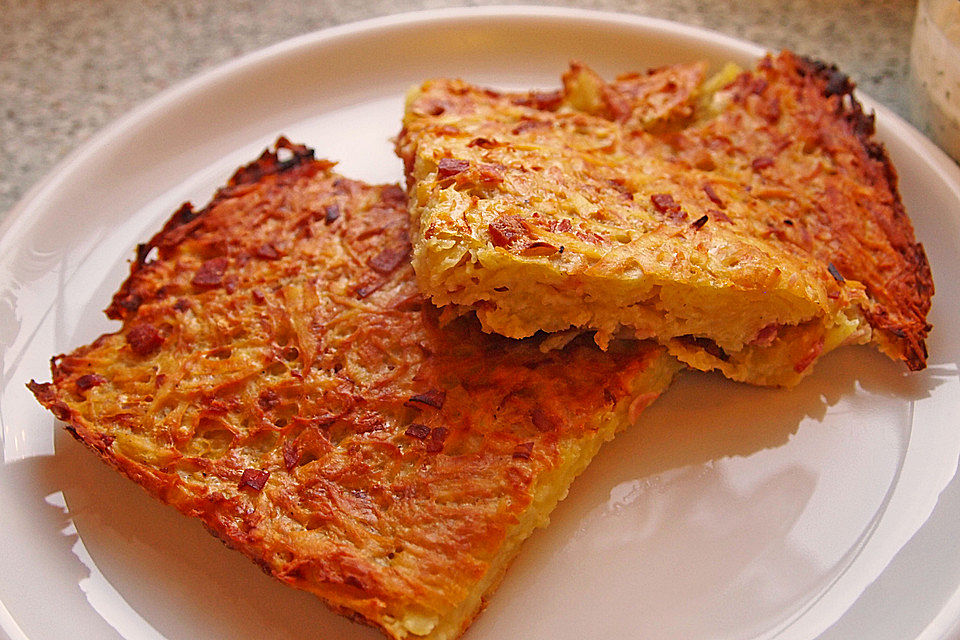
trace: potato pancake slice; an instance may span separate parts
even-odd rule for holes
[[[438,305],[454,305],[475,310],[485,330],[513,337],[568,330],[594,331],[599,345],[625,331],[637,337],[658,339],[690,366],[756,384],[792,386],[809,373],[818,357],[843,344],[869,342],[915,370],[925,367],[927,320],[933,286],[927,259],[901,203],[894,168],[882,144],[874,140],[873,119],[853,96],[853,84],[834,68],[787,53],[763,58],[754,70],[744,72],[728,67],[706,81],[705,64],[684,64],[623,76],[609,84],[583,65],[573,64],[557,92],[501,92],[450,79],[430,80],[410,93],[396,150],[405,163],[413,227],[414,265],[421,288]]]
[[[472,622],[524,539],[540,525],[604,441],[629,424],[664,389],[681,365],[655,342],[615,341],[604,353],[588,340],[574,340],[561,349],[540,350],[541,338],[515,340],[483,333],[475,319],[447,317],[419,294],[409,259],[408,218],[403,191],[397,185],[371,186],[339,176],[309,150],[281,139],[276,148],[240,170],[202,211],[185,204],[138,253],[129,275],[106,312],[123,327],[52,361],[52,383],[29,383],[34,394],[81,442],[158,499],[201,521],[211,532],[286,584],[315,593],[338,612],[380,628],[391,638],[454,639]]]

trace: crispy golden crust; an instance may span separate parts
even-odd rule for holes
[[[471,622],[519,545],[549,511],[604,440],[632,420],[662,390],[679,365],[654,344],[621,342],[604,354],[590,344],[575,341],[563,349],[542,353],[536,340],[515,341],[482,333],[470,318],[447,321],[417,293],[409,260],[408,224],[403,192],[396,186],[373,187],[338,176],[308,150],[281,140],[278,149],[239,171],[206,208],[196,212],[187,204],[139,251],[129,275],[107,312],[124,323],[121,329],[52,362],[53,382],[28,386],[83,444],[159,499],[200,520],[221,540],[245,553],[282,582],[315,593],[341,613],[380,628],[392,637],[454,638]]]
[[[934,289],[930,268],[922,245],[914,239],[914,230],[901,201],[896,170],[883,144],[874,139],[874,114],[866,114],[853,93],[855,85],[834,66],[784,53],[776,58],[765,58],[754,74],[740,76],[729,90],[735,106],[698,130],[697,135],[721,154],[737,147],[764,149],[775,164],[760,173],[764,187],[789,191],[772,196],[771,201],[792,224],[780,226],[787,241],[834,267],[841,276],[864,284],[869,301],[863,309],[880,345],[915,371],[925,367],[927,355],[925,340],[931,327],[926,319]],[[820,170],[814,176],[799,170],[818,161]],[[803,162],[796,155],[798,150],[809,157]],[[788,139],[793,145],[777,152]]]
[[[816,358],[841,344],[871,341],[915,370],[924,366],[928,310],[933,289],[929,268],[898,196],[895,172],[882,146],[872,139],[873,123],[851,95],[852,84],[832,69],[785,54],[765,58],[756,70],[703,83],[703,65],[682,65],[625,76],[609,84],[581,65],[573,64],[558,94],[500,93],[455,80],[431,80],[410,94],[397,150],[405,162],[414,228],[414,263],[422,290],[438,303],[473,306],[486,329],[515,337],[575,327],[597,330],[598,343],[626,326],[642,337],[657,337],[694,368],[718,369],[732,378],[763,384],[793,384],[810,371]]]

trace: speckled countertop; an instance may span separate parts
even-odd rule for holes
[[[247,52],[299,34],[357,20],[406,11],[449,6],[437,0],[215,0],[85,0],[0,0],[0,221],[30,187],[55,168],[58,161],[114,119],[155,94],[192,75]],[[717,30],[773,49],[788,48],[838,64],[865,91],[903,116],[909,116],[906,82],[911,27],[915,11],[915,0],[756,0],[748,3],[731,0],[593,0],[585,2],[559,1],[539,3],[632,13],[674,20]],[[472,0],[463,5],[491,5],[504,3]]]

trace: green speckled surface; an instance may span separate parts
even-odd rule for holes
[[[296,35],[365,18],[450,5],[436,0],[273,0],[266,2],[247,0],[143,0],[0,0],[0,218],[68,153],[117,117],[173,84],[237,56]],[[915,9],[914,0],[813,0],[736,2],[715,0],[593,0],[586,2],[533,3],[613,11],[663,18],[709,28],[774,49],[788,48],[838,64],[865,91],[901,115],[909,116],[907,78],[910,35]],[[494,5],[503,3],[474,0],[460,6]]]

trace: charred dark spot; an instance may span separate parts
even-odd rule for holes
[[[725,213],[721,211],[714,209],[709,209],[708,214],[712,216],[714,220],[721,222],[732,223],[731,218]]]
[[[531,457],[534,444],[533,442],[524,442],[516,445],[511,456],[515,459],[520,459],[529,460]]]
[[[127,333],[126,340],[134,353],[140,356],[146,356],[151,354],[158,350],[165,340],[157,328],[153,324],[146,323],[135,326]]]
[[[671,194],[654,194],[650,196],[651,202],[656,210],[675,222],[683,221],[687,218],[687,214],[675,200]]]
[[[242,474],[238,487],[242,489],[246,487],[260,492],[265,486],[270,476],[270,472],[258,469],[245,469]]]
[[[394,271],[406,258],[409,253],[410,246],[405,245],[398,247],[392,247],[382,250],[369,261],[369,266],[374,270],[382,274],[388,274]]]
[[[406,193],[403,189],[396,185],[385,185],[380,192],[380,199],[384,204],[394,206],[401,206],[406,204]]]
[[[258,400],[258,406],[265,412],[274,408],[279,404],[280,400],[279,395],[273,389],[267,389],[260,393]]]
[[[444,444],[449,432],[447,428],[443,427],[437,427],[432,429],[429,438],[426,442],[425,448],[427,452],[434,453],[438,453],[443,450]]]
[[[259,258],[269,260],[275,260],[279,258],[281,254],[274,244],[270,243],[265,243],[256,248],[255,254]]]
[[[136,248],[136,260],[137,264],[142,265],[147,264],[148,257],[153,248],[153,245],[145,243],[139,243]]]
[[[503,182],[504,178],[504,168],[502,165],[494,164],[480,164],[476,177],[478,183],[482,185],[491,185]]]
[[[127,311],[134,312],[140,307],[143,302],[143,298],[139,294],[131,293],[119,300],[118,305]]]
[[[424,299],[421,294],[417,293],[399,297],[392,302],[391,307],[397,311],[408,312],[419,312],[422,308],[424,303]]]
[[[841,72],[835,67],[831,67],[827,72],[826,76],[827,82],[825,89],[825,96],[840,95],[844,95],[852,92],[854,88],[854,84],[850,80],[848,76]]]
[[[479,147],[485,149],[490,149],[499,145],[496,141],[483,137],[479,137],[472,140],[468,143],[467,147]]]
[[[520,254],[526,256],[542,256],[551,255],[559,251],[558,247],[545,241],[534,241],[523,248]]]
[[[76,386],[79,390],[84,391],[107,382],[106,378],[98,374],[86,374],[79,377],[76,381]]]
[[[678,337],[678,340],[701,349],[710,355],[724,362],[728,361],[730,357],[714,340],[708,338],[689,335]]]
[[[828,270],[831,275],[835,280],[838,284],[844,284],[845,280],[839,271],[832,262],[828,264]]]
[[[528,131],[550,126],[548,123],[531,118],[523,118],[520,123],[511,130],[512,135],[519,135]]]
[[[782,112],[780,102],[778,98],[775,96],[766,103],[765,111],[763,114],[767,121],[772,124],[777,122],[781,118]]]
[[[670,194],[653,194],[650,198],[653,205],[657,211],[664,213],[679,209],[679,206]]]
[[[695,229],[699,229],[703,227],[707,223],[709,219],[707,215],[704,215],[690,224]]]
[[[883,143],[871,142],[865,145],[866,150],[870,158],[879,162],[887,162],[887,155]]]
[[[848,120],[852,120],[854,133],[864,139],[868,138],[875,133],[875,113],[865,113],[859,103],[856,103],[856,107],[848,116]],[[868,144],[883,146],[874,141],[868,141]],[[868,153],[872,156],[875,155],[868,149]]]
[[[524,238],[526,234],[526,229],[520,216],[502,216],[488,225],[488,231],[490,235],[492,244],[498,247],[505,247],[516,243]]]
[[[336,204],[332,204],[326,206],[324,210],[325,222],[328,224],[335,222],[341,215],[340,207]]]
[[[618,192],[627,200],[633,200],[633,192],[627,185],[624,179],[619,178],[608,179],[608,184]]]
[[[559,90],[554,91],[538,92],[532,92],[525,95],[515,97],[511,101],[513,105],[524,106],[543,111],[554,111],[562,104],[563,98],[563,93]]]
[[[712,202],[721,209],[725,209],[725,204],[723,200],[718,195],[713,187],[710,183],[703,184],[703,190],[707,196],[710,200]]]
[[[826,86],[824,92],[826,96],[849,94],[854,90],[855,85],[846,75],[839,71],[836,65],[826,63],[820,60],[807,57],[800,57],[800,64],[797,70],[800,76],[805,76],[811,72],[815,75],[819,76],[826,81]]]
[[[218,257],[206,261],[201,265],[195,274],[191,282],[195,286],[203,288],[215,288],[222,284],[224,274],[229,263],[227,257]]]
[[[537,407],[531,411],[530,417],[533,424],[538,431],[543,432],[552,431],[558,429],[559,423],[556,417],[548,413],[541,408]]]
[[[185,224],[191,222],[199,216],[199,212],[195,212],[191,203],[186,201],[174,214],[173,217],[179,224]]]
[[[229,181],[229,186],[234,187],[240,185],[257,183],[264,176],[290,170],[313,159],[314,155],[313,150],[303,145],[291,143],[287,138],[281,136],[274,144],[274,150],[267,149],[253,162],[238,169]],[[281,153],[290,155],[285,159],[281,160],[280,155]]]
[[[300,455],[296,446],[290,442],[284,442],[282,449],[285,470],[289,471],[298,466],[300,459]]]
[[[458,127],[449,124],[445,124],[440,126],[436,128],[435,132],[440,135],[445,136],[455,136],[459,135],[461,131]]]
[[[68,406],[64,403],[60,401],[56,401],[48,406],[49,409],[57,419],[65,422],[69,420],[71,412]],[[70,429],[74,436],[80,439],[74,429]]]
[[[419,423],[413,423],[403,432],[408,436],[420,440],[424,440],[430,435],[431,431],[430,427]]]
[[[751,166],[754,171],[760,171],[764,169],[768,168],[774,165],[774,159],[768,156],[759,156],[752,161]]]
[[[374,283],[362,285],[356,289],[356,294],[358,298],[363,299],[367,297],[378,290],[384,285],[384,281],[380,281]]]
[[[404,404],[409,407],[420,408],[427,406],[437,409],[441,409],[445,401],[446,394],[443,390],[432,389],[424,393],[411,396]]]
[[[52,384],[53,383],[38,383],[32,380],[27,383],[27,387],[40,403],[47,404],[56,400],[56,390]]]
[[[443,158],[438,162],[437,169],[437,176],[440,180],[454,176],[468,169],[470,165],[468,161],[451,158]]]

